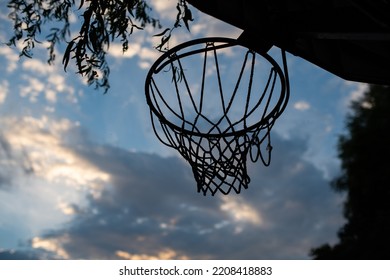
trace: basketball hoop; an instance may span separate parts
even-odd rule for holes
[[[247,173],[247,157],[254,163],[260,158],[265,166],[270,165],[272,151],[270,132],[276,120],[286,107],[289,97],[289,85],[285,53],[282,51],[284,72],[274,59],[264,52],[259,53],[240,44],[237,40],[226,38],[204,38],[187,42],[168,50],[153,64],[146,78],[145,90],[147,102],[150,108],[152,124],[155,134],[162,143],[177,150],[191,165],[198,191],[205,195],[209,192],[214,196],[218,191],[226,195],[233,190],[238,193],[250,183],[250,178]],[[236,65],[237,57],[242,61]]]

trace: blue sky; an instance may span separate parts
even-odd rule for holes
[[[291,94],[288,107],[273,128],[273,160],[268,168],[259,163],[247,165],[252,180],[248,189],[237,195],[206,197],[196,192],[196,184],[189,166],[176,151],[162,145],[154,135],[144,93],[144,82],[148,69],[160,55],[154,48],[158,39],[151,37],[157,31],[148,29],[134,34],[128,52],[123,55],[119,43],[111,45],[108,57],[111,69],[111,90],[105,95],[87,86],[84,80],[71,67],[64,73],[59,53],[55,65],[48,66],[45,45],[37,45],[33,59],[19,58],[19,51],[4,45],[11,32],[5,9],[1,9],[0,33],[0,258],[131,259],[187,259],[306,259],[311,248],[327,242],[335,243],[338,228],[343,224],[342,210],[343,196],[330,190],[329,181],[340,173],[336,147],[338,136],[344,132],[344,123],[350,102],[360,97],[367,85],[343,80],[299,58],[288,54]],[[171,46],[191,39],[212,36],[238,37],[241,31],[227,24],[204,15],[192,8],[195,20],[191,24],[191,34],[183,28],[174,33]],[[167,25],[175,20],[175,1],[161,0],[151,2],[155,11]],[[270,52],[275,56],[279,54],[276,48]],[[77,13],[73,20],[77,24]]]

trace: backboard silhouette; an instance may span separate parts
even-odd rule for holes
[[[262,48],[276,46],[304,59],[344,79],[361,82],[390,85],[390,1],[384,0],[340,0],[336,1],[316,0],[299,0],[293,1],[279,0],[275,1],[261,0],[245,0],[241,1],[231,0],[188,0],[188,2],[203,12],[244,30],[242,37],[252,44],[260,44]]]

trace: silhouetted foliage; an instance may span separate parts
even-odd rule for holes
[[[49,29],[46,39],[49,44],[48,48],[49,54],[48,62],[52,63],[55,59],[55,46],[61,42],[66,42],[67,46],[62,60],[65,71],[70,60],[74,59],[79,74],[88,77],[88,84],[94,84],[98,87],[107,90],[109,86],[109,76],[110,70],[105,57],[111,41],[120,40],[124,53],[128,48],[130,35],[136,30],[140,30],[149,25],[155,28],[162,28],[159,20],[151,15],[152,10],[145,0],[82,0],[78,1],[72,0],[9,0],[8,7],[10,9],[9,18],[13,21],[14,33],[8,44],[14,46],[18,40],[24,44],[20,55],[32,58],[35,43],[40,43],[39,36],[44,28]],[[188,22],[192,20],[191,12],[187,5],[185,0],[177,0],[177,18],[172,27],[166,29],[164,33],[158,34],[162,37],[161,42],[156,48],[163,51],[174,29],[180,26],[182,21],[189,30]],[[70,17],[72,12],[77,9],[81,17],[79,32],[75,37],[71,38],[70,25]]]
[[[389,132],[390,126],[390,87],[372,85],[361,101],[352,103],[352,114],[348,115],[347,124],[349,134],[340,137],[338,149],[340,158],[342,162],[342,174],[332,182],[333,189],[347,193],[346,201],[344,205],[344,215],[347,221],[338,233],[339,243],[333,246],[327,244],[312,250],[311,255],[317,259],[390,259],[390,160],[390,136]]]

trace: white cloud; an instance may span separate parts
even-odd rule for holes
[[[0,46],[0,55],[2,55],[6,58],[8,63],[5,67],[6,68],[8,73],[14,72],[17,68],[17,64],[19,60],[19,56],[14,49],[11,48],[3,45],[4,46]]]
[[[108,51],[109,54],[116,58],[131,58],[138,54],[141,48],[141,44],[137,43],[132,41],[127,51],[125,52],[123,52],[123,48],[121,44],[116,43],[112,43]]]
[[[65,90],[66,86],[65,82],[65,78],[63,75],[57,74],[52,74],[54,75],[50,75],[48,79],[49,84],[52,85],[55,90],[59,92],[63,92]]]
[[[294,103],[293,107],[297,110],[301,111],[305,111],[309,109],[311,108],[309,107],[311,107],[309,103],[305,101],[299,101],[295,103]]]
[[[152,48],[145,47],[141,49],[139,55],[142,60],[150,61],[154,61],[162,54],[156,50]]]
[[[77,213],[77,209],[72,205],[68,203],[64,202],[60,202],[58,205],[58,209],[59,209],[66,215],[73,215]]]
[[[164,249],[159,252],[156,253],[156,255],[140,254],[132,254],[125,251],[121,251],[121,250],[116,251],[116,256],[122,259],[131,260],[173,260],[184,259],[188,259],[188,257],[186,256],[182,256],[178,253],[171,249]]]
[[[49,89],[45,91],[45,97],[48,102],[52,103],[56,103],[57,99],[57,95],[56,91]]]
[[[9,85],[8,81],[2,81],[0,84],[0,105],[4,103],[6,98],[9,91]]]
[[[73,103],[77,102],[74,88],[67,83],[64,74],[63,69],[60,69],[52,65],[48,65],[37,59],[25,60],[22,65],[24,70],[26,70],[25,74],[22,75],[22,79],[27,82],[27,85],[23,84],[19,84],[19,92],[22,97],[28,97],[31,103],[37,102],[39,96],[42,94],[47,101],[52,104],[56,103],[58,99],[58,93],[64,93],[67,100]]]
[[[345,81],[345,85],[349,88],[351,88],[346,98],[343,100],[344,108],[350,108],[351,103],[359,100],[362,98],[364,93],[368,90],[369,86],[368,84],[355,82],[347,81]]]
[[[158,13],[161,18],[167,19],[173,22],[176,20],[177,11],[176,9],[177,1],[175,0],[155,0],[151,2],[151,4],[152,8]]]
[[[61,245],[62,242],[66,242],[68,238],[64,237],[61,237],[60,240],[54,239],[42,239],[38,237],[34,237],[31,242],[31,244],[32,248],[39,249],[43,249],[50,252],[54,253],[57,256],[62,259],[68,259],[69,257],[68,253],[67,253]]]
[[[54,67],[40,60],[36,59],[27,59],[29,60],[24,60],[22,64],[23,69],[26,70],[30,71],[36,74],[42,75],[46,75],[53,71],[53,69]]]
[[[40,118],[25,117],[23,118],[7,118],[1,121],[2,126],[5,127],[3,134],[4,139],[9,143],[12,143],[13,152],[17,154],[25,154],[29,163],[29,167],[36,176],[51,184],[61,184],[73,187],[79,189],[86,186],[93,195],[99,196],[102,186],[109,182],[110,176],[82,158],[64,142],[65,135],[78,126],[66,119],[56,121],[44,116]]]
[[[152,64],[151,62],[143,61],[142,61],[138,63],[139,67],[142,69],[148,70],[151,66]]]
[[[30,102],[34,103],[36,102],[39,95],[44,90],[45,86],[45,84],[38,79],[25,76],[23,78],[28,81],[28,85],[26,86],[21,87],[20,92],[20,96],[23,97],[28,97],[30,101]]]
[[[11,247],[13,242],[17,243],[22,239],[30,239],[33,235],[37,236],[46,230],[56,228],[60,225],[69,221],[74,215],[79,213],[87,205],[86,197],[98,199],[106,186],[110,184],[111,177],[108,173],[101,170],[78,153],[73,146],[78,140],[78,124],[67,119],[51,120],[46,115],[39,118],[29,117],[3,117],[0,121],[0,198],[3,202],[0,207],[0,223],[9,228],[13,235],[8,238]],[[49,244],[36,238],[33,248],[42,248],[50,251]],[[54,253],[64,257],[63,252],[57,251]],[[27,221],[18,223],[13,221]]]
[[[223,203],[221,204],[220,209],[225,212],[232,217],[235,222],[241,223],[241,222],[245,223],[249,223],[256,226],[261,226],[263,223],[263,219],[260,212],[255,208],[245,201],[243,198],[235,196],[226,196],[222,198]]]

